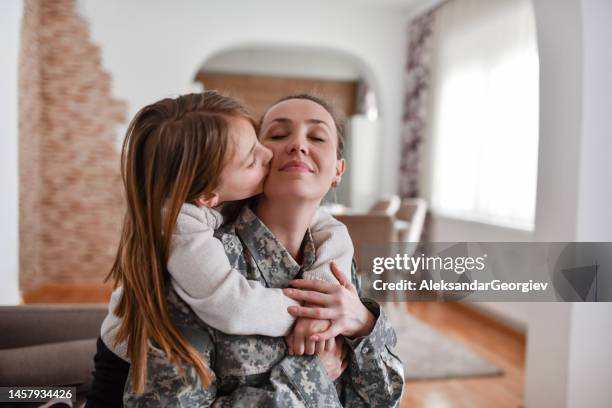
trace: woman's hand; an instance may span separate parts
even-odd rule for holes
[[[331,326],[323,332],[311,335],[310,340],[319,341],[331,339],[339,335],[350,337],[359,337],[369,334],[374,326],[375,319],[371,312],[363,305],[354,286],[344,278],[344,274],[331,262],[331,269],[340,284],[334,284],[319,280],[305,280],[301,279],[289,281],[291,285],[298,289],[289,288],[283,289],[286,296],[312,306],[290,306],[287,311],[294,317],[304,317],[321,320],[326,319],[332,322]]]
[[[331,380],[334,381],[341,375],[348,365],[347,348],[342,337],[338,337],[330,340],[332,345],[329,350],[325,350],[317,353],[322,364]]]

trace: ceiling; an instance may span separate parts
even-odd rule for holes
[[[365,4],[373,6],[377,6],[388,7],[396,8],[409,13],[415,12],[421,9],[423,9],[435,4],[441,2],[441,0],[331,0],[340,3],[356,3]]]

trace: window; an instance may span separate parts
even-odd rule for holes
[[[432,54],[433,62],[428,137],[431,141],[429,175],[432,210],[438,215],[533,231],[534,221],[537,171],[539,88],[539,71],[534,14],[530,0],[452,0],[436,11]]]

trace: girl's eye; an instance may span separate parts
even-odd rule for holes
[[[249,169],[250,169],[254,167],[257,161],[257,160],[258,159],[254,158],[253,162],[246,167]]]
[[[271,135],[267,138],[274,140],[278,140],[283,138],[287,136],[288,135],[282,134],[274,134],[272,135]]]

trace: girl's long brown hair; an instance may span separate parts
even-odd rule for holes
[[[166,299],[169,276],[166,268],[173,230],[182,205],[212,191],[218,184],[228,149],[229,120],[233,117],[241,117],[253,122],[247,111],[235,100],[211,90],[202,93],[184,95],[174,99],[165,99],[142,108],[129,125],[123,145],[121,160],[121,172],[125,190],[127,207],[116,258],[107,279],[113,279],[115,287],[123,286],[123,294],[114,313],[123,319],[114,344],[127,340],[129,356],[131,360],[131,380],[133,389],[138,393],[144,392],[146,374],[148,342],[152,341],[164,351],[168,359],[184,374],[182,363],[193,364],[204,386],[208,386],[212,379],[203,357],[182,335],[171,319],[167,308]]]

